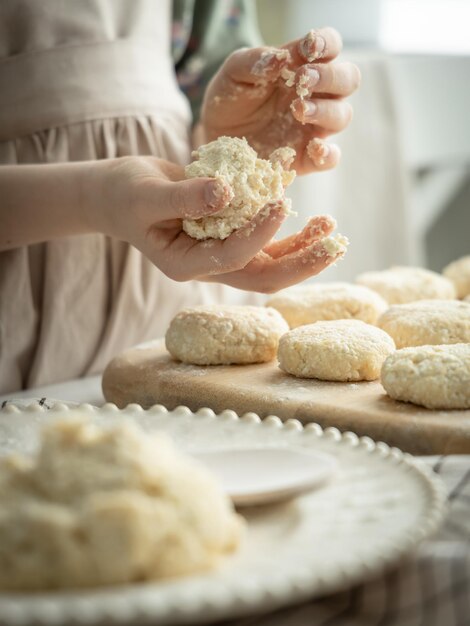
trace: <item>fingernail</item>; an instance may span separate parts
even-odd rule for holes
[[[304,72],[301,74],[297,83],[296,90],[297,95],[302,99],[303,99],[309,95],[318,83],[320,78],[320,74],[318,70],[314,68],[305,68]]]
[[[227,205],[233,197],[233,191],[231,187],[221,179],[217,179],[206,184],[204,191],[205,201],[209,207],[219,210]]]
[[[317,138],[315,138],[308,144],[308,153],[310,157],[315,164],[320,166],[324,165],[328,156],[330,152],[330,148],[328,144]]]
[[[305,239],[312,242],[325,237],[333,230],[336,228],[336,220],[330,216],[326,215],[320,215],[309,219],[307,224],[302,232],[305,232]]]
[[[306,68],[305,71],[305,75],[307,78],[307,85],[312,88],[316,86],[320,79],[320,73],[318,69],[314,68]]]
[[[309,118],[313,117],[315,114],[317,110],[317,106],[314,102],[302,100],[302,113],[304,117]]]
[[[326,44],[325,39],[321,36],[316,34],[315,31],[310,31],[299,44],[299,50],[302,55],[310,62],[320,59],[323,55],[325,51]]]

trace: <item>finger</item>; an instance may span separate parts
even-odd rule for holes
[[[147,204],[153,211],[155,207],[155,217],[160,221],[176,219],[195,219],[215,213],[224,208],[233,197],[233,192],[230,186],[221,178],[195,178],[176,182],[162,182],[157,185],[148,185],[146,197]]]
[[[272,238],[279,228],[286,217],[286,209],[283,204],[269,205],[263,210],[247,225],[231,234],[227,239],[221,242],[219,251],[213,249],[211,260],[212,266],[209,272],[203,270],[200,274],[217,273],[223,273],[240,269],[247,265],[251,260]]]
[[[326,94],[335,97],[346,97],[350,95],[360,86],[361,75],[358,67],[352,63],[334,63],[330,64],[314,64],[304,65],[297,70],[296,76],[297,94],[303,98],[309,97],[314,93]]]
[[[330,235],[336,227],[336,220],[328,215],[320,215],[309,219],[308,223],[301,231],[281,240],[271,242],[262,250],[272,258],[276,258],[293,253],[310,246],[316,241]]]
[[[302,65],[308,62],[326,62],[330,61],[338,56],[342,49],[342,40],[340,34],[334,29],[330,27],[326,27],[315,30],[311,30],[302,38],[290,42],[282,47],[289,51],[292,58],[292,62],[296,65]]]
[[[158,159],[157,161],[160,169],[166,176],[169,180],[175,182],[185,180],[185,172],[184,167],[176,163],[162,159]]]
[[[281,74],[282,70],[291,60],[290,54],[288,50],[282,48],[266,47],[259,47],[257,48],[243,48],[235,51],[228,57],[223,66],[223,71],[225,71],[230,78],[236,82],[252,84],[263,84],[275,82]]]
[[[348,101],[340,100],[334,100],[321,98],[308,100],[297,98],[291,103],[291,110],[295,119],[303,124],[314,124],[330,132],[335,133],[344,130],[352,119],[352,108]]]
[[[270,258],[265,252],[256,256],[246,267],[239,271],[215,277],[206,277],[205,280],[221,282],[237,288],[264,293],[272,293],[296,284],[318,274],[343,257],[346,249],[333,255],[325,249],[324,241],[320,240],[315,242],[309,247],[292,254],[275,259]]]
[[[340,148],[335,144],[329,144],[319,138],[315,137],[308,143],[304,160],[304,170],[308,172],[317,171],[324,171],[332,169],[339,163],[341,156]]]
[[[198,241],[181,232],[176,238],[167,243],[166,263],[159,265],[167,275],[178,281],[188,280],[202,276],[219,274],[239,270],[249,263],[252,258],[270,241],[286,217],[286,208],[281,205],[272,205],[261,211],[249,224],[233,233],[225,240],[217,240],[213,239]]]

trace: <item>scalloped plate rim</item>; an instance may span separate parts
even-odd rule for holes
[[[363,449],[366,454],[377,453],[383,461],[389,459],[398,464],[403,463],[425,483],[432,497],[432,510],[420,527],[413,529],[413,537],[404,545],[385,558],[377,557],[374,562],[351,571],[343,572],[334,585],[326,583],[315,591],[310,586],[316,579],[310,580],[312,572],[304,572],[296,580],[284,581],[281,589],[278,580],[273,581],[277,596],[272,593],[273,584],[241,598],[235,594],[221,602],[218,591],[185,607],[166,604],[148,595],[139,599],[138,595],[148,589],[162,587],[166,582],[152,582],[62,593],[46,592],[38,594],[0,593],[0,625],[23,626],[34,623],[50,626],[66,625],[72,620],[79,626],[90,626],[104,619],[109,620],[109,624],[126,624],[135,622],[142,626],[158,618],[160,624],[193,624],[240,617],[275,609],[307,599],[341,591],[371,579],[402,561],[423,541],[433,535],[442,523],[447,510],[445,489],[442,482],[429,467],[405,453],[382,442],[375,442],[368,437],[360,437],[350,432],[341,433],[334,427],[324,428],[313,422],[304,426],[295,419],[282,422],[277,416],[260,417],[252,412],[239,416],[234,411],[226,410],[216,414],[209,408],[202,408],[195,412],[184,406],[169,410],[159,404],[144,410],[140,405],[131,404],[121,409],[109,402],[99,407],[88,404],[46,399],[51,406],[42,406],[37,398],[13,399],[0,408],[0,413],[63,411],[78,409],[129,415],[136,412],[146,414],[172,414],[176,417],[211,417],[219,421],[229,420],[243,426],[259,424],[269,428],[275,427],[279,432],[290,431],[302,432],[315,438],[327,437],[337,444]],[[127,610],[122,609],[124,590],[132,591],[137,597],[123,603]],[[78,604],[88,605],[84,614],[73,613]],[[181,578],[183,584],[191,584],[191,577]],[[72,596],[67,610],[66,596]],[[213,581],[209,581],[206,590],[211,586],[213,591]],[[61,601],[61,606],[54,605],[54,601]],[[147,607],[143,612],[142,599]]]

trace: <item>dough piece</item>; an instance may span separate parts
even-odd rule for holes
[[[280,340],[278,354],[280,368],[287,373],[303,378],[314,378],[331,381],[351,381],[374,380],[379,377],[383,361],[395,348],[393,341],[386,333],[376,327],[357,320],[334,320],[330,321],[321,321],[294,329],[283,336]]]
[[[454,300],[425,300],[417,302],[392,306],[378,319],[378,326],[388,333],[394,340],[397,348],[412,346],[462,343],[470,342],[470,304]]]
[[[372,289],[379,293],[389,304],[401,304],[426,299],[452,299],[456,298],[455,289],[451,281],[437,273],[421,268],[396,266],[384,271],[370,272],[363,273],[357,277],[356,282]]]
[[[281,71],[281,78],[283,78],[287,87],[291,87],[294,86],[295,82],[295,72],[291,70],[290,71],[287,67],[283,67]]]
[[[452,281],[455,287],[457,297],[462,299],[470,295],[470,254],[469,256],[465,256],[451,263],[444,268],[443,275],[447,278]]]
[[[323,252],[319,252],[319,255],[323,255],[324,251],[329,257],[336,257],[339,255],[344,256],[347,250],[347,246],[349,245],[349,239],[346,237],[338,233],[338,234],[326,237],[321,239]]]
[[[461,344],[412,347],[398,350],[387,358],[382,366],[381,379],[382,385],[389,396],[395,399],[420,405],[430,409],[470,409],[470,344],[466,343]]]
[[[0,462],[0,589],[33,590],[96,586],[156,579],[206,570],[214,565],[221,556],[234,550],[240,540],[243,522],[210,473],[175,449],[169,440],[162,436],[145,433],[132,423],[122,423],[109,428],[98,427],[78,417],[48,425],[43,431],[41,445],[35,457],[15,457]]]
[[[290,329],[282,317],[275,309],[252,306],[207,305],[184,309],[173,318],[165,337],[166,348],[174,358],[185,363],[200,365],[243,364],[266,362],[273,360],[276,356],[279,338]]]
[[[276,294],[268,300],[267,305],[278,310],[292,328],[322,320],[347,319],[358,319],[371,324],[376,324],[378,318],[388,307],[387,303],[374,291],[362,286],[338,282],[327,283],[292,287]]]
[[[234,195],[228,205],[216,214],[204,218],[183,220],[183,230],[194,239],[225,239],[234,231],[246,225],[269,203],[283,204],[287,214],[290,208],[290,202],[285,198],[284,189],[295,179],[295,172],[287,169],[295,156],[295,150],[286,147],[276,150],[268,160],[260,159],[244,138],[228,137],[223,136],[199,148],[191,154],[196,160],[185,167],[186,178],[201,177],[220,177],[231,186]]]

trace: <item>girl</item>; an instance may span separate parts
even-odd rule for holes
[[[298,234],[280,242],[271,242],[284,217],[275,206],[266,218],[256,217],[248,235],[239,232],[210,248],[187,237],[181,230],[181,218],[206,216],[223,208],[226,196],[215,179],[184,180],[183,165],[189,160],[191,144],[206,143],[221,135],[245,136],[262,157],[287,144],[298,151],[293,167],[301,174],[333,168],[339,160],[339,149],[322,141],[330,134],[342,130],[351,119],[351,106],[344,100],[359,84],[358,68],[348,63],[331,64],[342,48],[339,34],[328,28],[309,32],[306,37],[277,48],[239,46],[258,44],[250,0],[189,0],[172,3],[168,0],[83,0],[77,4],[54,0],[8,0],[0,4],[0,376],[0,393],[100,372],[113,355],[131,345],[163,334],[173,314],[184,305],[217,301],[247,303],[254,300],[244,291],[271,292],[318,273],[335,260],[315,247],[315,222]],[[306,93],[300,99],[295,90],[300,81]],[[173,49],[169,38],[173,14]],[[177,77],[187,97],[179,89]]]

